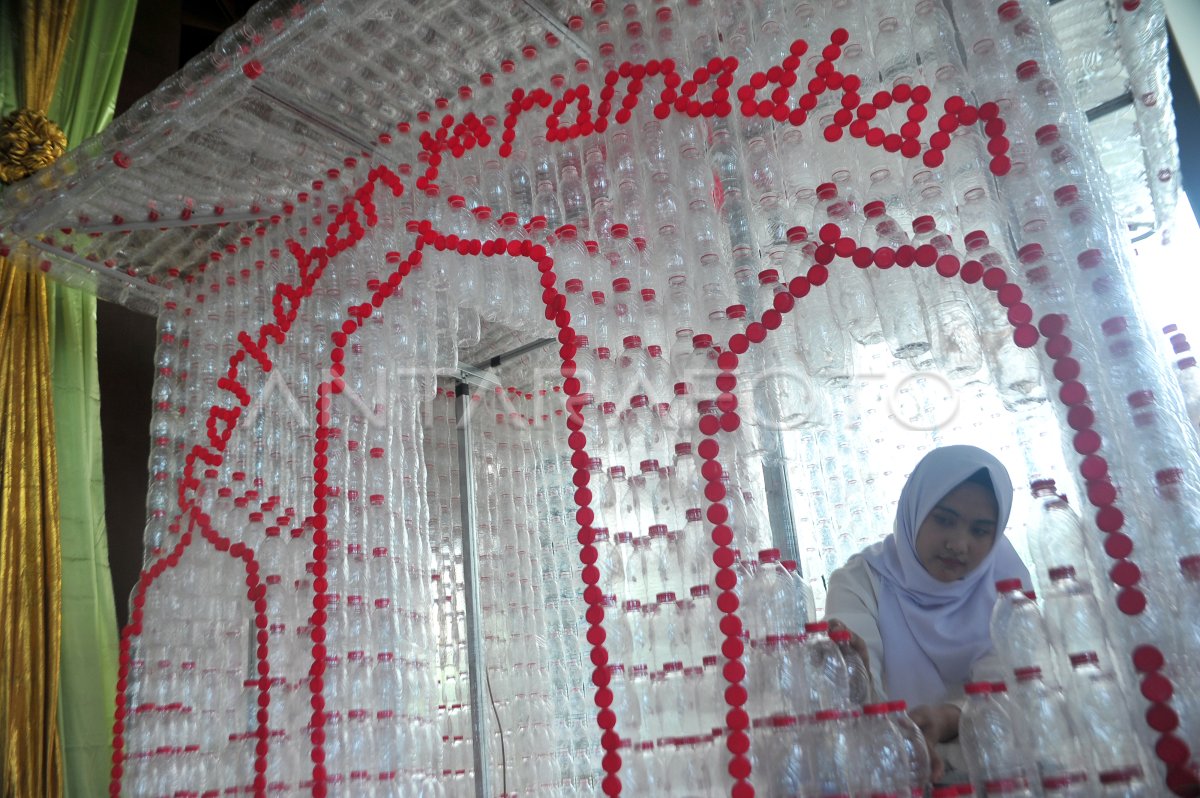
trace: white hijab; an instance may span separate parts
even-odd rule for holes
[[[1013,487],[1007,470],[994,456],[976,447],[959,445],[932,450],[916,465],[900,496],[893,533],[861,554],[879,579],[879,626],[883,642],[884,676],[890,698],[906,700],[910,706],[942,702],[950,688],[962,685],[969,677],[971,666],[992,650],[988,624],[996,595],[994,583],[1003,578],[1020,578],[1025,586],[1031,586],[1029,573],[1007,538],[1003,537],[1013,498]],[[928,514],[945,495],[980,470],[986,471],[993,486],[998,508],[996,535],[992,549],[980,565],[962,579],[949,583],[941,582],[928,573],[918,559],[915,546],[918,529]]]

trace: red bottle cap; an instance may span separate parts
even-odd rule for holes
[[[1023,81],[1029,80],[1040,74],[1040,64],[1035,60],[1027,60],[1019,64],[1016,68],[1016,74],[1019,79]]]
[[[1020,683],[1042,678],[1042,672],[1041,667],[1033,666],[1014,669],[1014,675]]]
[[[913,228],[916,233],[925,233],[934,229],[936,225],[934,217],[930,215],[923,215],[913,219]]]
[[[1039,145],[1044,145],[1055,142],[1059,140],[1059,129],[1057,125],[1053,124],[1048,124],[1038,128],[1035,132],[1035,139]]]

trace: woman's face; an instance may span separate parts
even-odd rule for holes
[[[993,547],[996,533],[997,509],[995,497],[987,488],[972,482],[964,482],[944,496],[925,518],[918,530],[915,546],[918,558],[927,572],[940,581],[949,583],[961,579],[978,567]]]

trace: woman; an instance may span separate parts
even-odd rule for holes
[[[956,739],[964,684],[992,651],[988,625],[996,594],[994,584],[998,579],[1019,578],[1030,586],[1030,575],[1004,534],[1014,492],[1008,472],[994,456],[973,446],[948,446],[931,451],[917,464],[900,494],[893,534],[854,556],[830,577],[825,611],[833,627],[849,628],[870,664],[875,687],[879,694],[908,702],[910,714],[925,734],[938,779],[942,769],[936,746]],[[953,750],[943,749],[955,762]]]

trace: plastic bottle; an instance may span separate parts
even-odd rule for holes
[[[850,343],[831,303],[834,299],[834,294],[828,284],[803,297],[794,313],[805,321],[794,323],[796,352],[802,353],[805,367],[812,376],[834,384],[842,384],[852,376]],[[814,247],[808,240],[808,234],[804,227],[792,227],[786,232],[789,243],[788,274],[803,275],[812,264]]]
[[[650,405],[646,394],[640,393],[632,397],[629,409],[623,414],[622,423],[623,429],[622,433],[626,442],[629,462],[636,463],[645,477],[647,469],[642,467],[644,462],[656,473],[660,459],[666,459],[666,433],[663,427],[662,418],[654,407]]]
[[[800,573],[797,562],[793,560],[784,560],[780,562],[796,584],[801,596],[805,610],[804,617],[799,621],[801,629],[816,616],[816,609],[815,598],[812,589]]]
[[[1050,639],[1046,624],[1036,603],[1024,593],[1019,579],[1009,579],[996,582],[998,597],[991,616],[990,629],[993,645],[1009,671],[1035,665],[1053,684],[1058,683],[1058,655]]]
[[[1200,371],[1197,367],[1196,357],[1190,356],[1181,357],[1176,363],[1175,375],[1185,402],[1185,407],[1188,418],[1194,430],[1200,431]]]
[[[864,269],[852,268],[843,263],[840,268],[831,269],[830,277],[824,287],[829,293],[830,303],[841,326],[848,330],[855,341],[863,345],[870,345],[883,340],[883,331],[875,304],[871,280]],[[858,230],[862,225],[853,219],[848,204],[839,199],[837,186],[832,183],[823,183],[816,188],[817,201],[813,228],[818,230],[827,223],[837,223],[845,236],[853,234],[851,228]]]
[[[777,635],[768,635],[762,638],[750,640],[747,673],[745,684],[748,690],[746,710],[753,719],[766,718],[781,702],[781,680],[782,666],[781,637]]]
[[[1075,726],[1079,733],[1083,750],[1091,756],[1091,772],[1096,774],[1096,782],[1102,785],[1113,780],[1116,774],[1129,775],[1131,782],[1141,782],[1144,776],[1140,746],[1135,730],[1133,716],[1117,678],[1111,672],[1101,668],[1100,659],[1095,651],[1083,651],[1071,655],[1070,659],[1073,671],[1070,689]]]
[[[812,733],[809,739],[813,753],[811,760],[811,785],[810,794],[816,798],[835,798],[860,794],[859,789],[862,772],[859,762],[862,752],[855,742],[851,729],[852,722],[848,712],[838,709],[821,709],[815,713]]]
[[[937,273],[936,266],[918,271],[917,277],[930,318],[931,353],[934,360],[949,379],[964,380],[976,374],[982,365],[983,356],[975,314],[962,281],[954,278],[946,278]],[[923,215],[913,221],[914,237],[911,244],[915,247],[931,246],[939,259],[950,257],[961,263],[964,258],[954,248],[949,236],[938,228],[933,216]]]
[[[1076,570],[1071,566],[1061,566],[1050,570],[1051,585],[1045,597],[1046,615],[1053,638],[1062,652],[1069,657],[1079,652],[1103,652],[1104,665],[1109,668],[1113,664],[1109,654],[1108,633],[1103,614],[1088,582],[1076,579]]]
[[[902,359],[918,358],[930,350],[930,336],[926,327],[924,307],[913,270],[894,265],[891,259],[884,259],[887,269],[868,266],[865,270],[870,280],[884,337],[893,356]],[[861,236],[864,246],[891,252],[908,243],[907,237],[887,214],[881,202],[872,202],[863,210],[868,214]],[[845,203],[831,205],[829,212],[830,219],[851,219]]]
[[[837,644],[828,636],[828,622],[821,621],[806,624],[805,631],[807,638],[804,645],[811,703],[814,709],[842,709],[847,706],[849,690],[849,675],[846,663]]]
[[[1014,670],[1015,687],[1010,697],[1015,710],[1013,718],[1019,731],[1024,747],[1037,771],[1037,780],[1044,798],[1058,798],[1062,796],[1083,796],[1088,794],[1087,769],[1080,751],[1071,720],[1066,697],[1061,689],[1047,685],[1039,667],[1025,667]]]
[[[719,635],[717,612],[711,588],[708,584],[697,584],[688,589],[692,602],[692,613],[693,627],[690,631],[689,642],[691,649],[690,662],[700,664],[709,656],[715,654],[719,647],[718,639]]]
[[[759,553],[759,566],[753,578],[743,589],[743,600],[746,606],[747,627],[753,639],[762,640],[769,636],[780,636],[788,634],[798,634],[802,628],[804,609],[794,582],[779,562],[780,553],[778,549],[765,549]]]
[[[870,795],[891,795],[900,798],[910,798],[914,793],[914,788],[910,781],[912,770],[908,755],[908,745],[900,730],[891,720],[888,703],[863,704],[863,716],[860,723],[861,733],[860,740],[865,756],[862,788]]]
[[[873,692],[869,670],[861,657],[851,644],[851,634],[849,630],[842,629],[829,632],[830,639],[837,644],[846,665],[848,680],[848,696],[851,706],[863,706],[870,702],[873,697]]]
[[[626,504],[630,489],[624,465],[615,465],[608,468],[609,485],[604,487],[604,520],[611,535],[625,533],[635,536],[640,534],[641,516],[628,514],[636,508],[631,504]]]
[[[928,748],[924,735],[918,726],[908,715],[906,701],[892,701],[887,704],[889,718],[900,734],[904,742],[906,758],[908,763],[908,780],[913,795],[923,795],[931,779],[931,762]]]
[[[755,779],[769,795],[803,795],[805,790],[805,754],[802,744],[802,728],[799,718],[793,715],[774,715],[770,718],[754,720],[754,736],[751,748],[752,769]]]
[[[1063,125],[1064,103],[1056,81],[1044,71],[1038,60],[1031,59],[1019,63],[1015,70],[1017,81],[1017,96],[1020,102],[1020,110],[1026,124],[1031,125],[1035,129],[1047,124]]]
[[[1128,394],[1126,400],[1133,424],[1131,439],[1133,453],[1150,471],[1155,472],[1187,462],[1190,453],[1195,451],[1197,444],[1186,419],[1173,413],[1159,398],[1153,390],[1141,389]]]
[[[1180,612],[1186,617],[1194,617],[1193,613],[1200,611],[1200,555],[1192,554],[1179,559],[1179,566],[1183,579],[1184,592],[1179,602]],[[1192,672],[1199,670],[1200,660],[1200,629],[1195,625],[1184,625],[1175,644],[1178,653],[1173,657],[1185,671]],[[1200,720],[1196,720],[1197,725],[1200,725]]]
[[[651,555],[649,543],[649,538],[634,537],[632,541],[632,550],[626,566],[626,595],[631,596],[644,605],[652,601],[653,597],[649,588],[651,565]]]
[[[1064,499],[1057,494],[1055,481],[1050,479],[1034,480],[1030,485],[1035,503],[1034,515],[1031,519],[1029,540],[1038,568],[1039,579],[1049,580],[1049,571],[1057,566],[1070,565],[1075,567],[1078,573],[1089,574],[1092,560],[1087,551],[1084,526],[1078,516]]]
[[[959,733],[972,783],[978,793],[985,795],[1030,796],[1030,768],[1022,753],[1011,719],[1005,709],[995,698],[993,684],[985,682],[973,682],[965,685],[967,700],[962,712],[959,724]]]
[[[1194,554],[1200,547],[1200,513],[1194,487],[1187,481],[1184,469],[1175,467],[1163,469],[1155,473],[1156,495],[1157,500],[1151,508],[1155,526],[1160,535],[1166,535],[1172,545],[1164,548],[1177,554]]]

